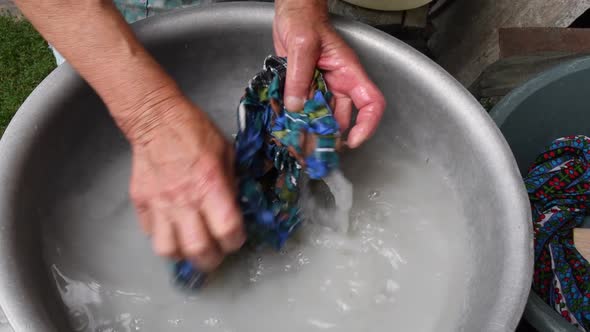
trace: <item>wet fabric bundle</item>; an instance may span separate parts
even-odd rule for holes
[[[531,203],[535,241],[534,248],[535,262],[533,290],[567,320],[585,332],[590,327],[590,263],[574,248],[573,229],[582,225],[585,216],[590,213],[587,203],[590,198],[590,138],[583,136],[570,136],[555,140],[544,153],[539,156],[531,167],[525,182]]]
[[[243,213],[247,237],[247,246],[255,248],[265,245],[280,249],[301,222],[299,203],[299,184],[304,172],[310,179],[321,179],[339,166],[337,150],[340,143],[339,128],[332,111],[333,99],[320,72],[316,70],[311,86],[309,98],[304,105],[304,109],[297,112],[291,112],[285,109],[282,95],[286,77],[287,59],[269,55],[265,60],[263,68],[249,83],[238,107],[238,132],[235,139],[236,157],[236,170],[239,183],[239,205]],[[179,261],[174,266],[174,279],[180,285],[189,288],[199,288],[205,280],[205,276],[196,269],[187,261]]]

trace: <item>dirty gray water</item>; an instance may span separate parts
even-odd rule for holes
[[[271,250],[255,253],[244,253],[229,259],[204,290],[194,294],[175,289],[170,283],[170,271],[167,262],[152,255],[149,241],[141,234],[132,208],[127,198],[128,156],[109,160],[91,180],[65,192],[45,223],[44,240],[46,260],[71,319],[73,331],[112,332],[151,331],[232,331],[236,332],[293,331],[452,331],[463,309],[465,273],[466,222],[453,190],[443,174],[424,159],[396,147],[389,160],[361,152],[353,153],[344,160],[343,174],[354,183],[354,200],[350,214],[350,226],[343,232],[307,222],[280,253]]]

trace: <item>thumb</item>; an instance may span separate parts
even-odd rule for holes
[[[287,46],[288,50],[288,59],[284,98],[285,107],[290,111],[297,111],[301,110],[308,95],[311,83],[320,54],[320,41],[319,36],[314,31],[295,34],[288,42]]]

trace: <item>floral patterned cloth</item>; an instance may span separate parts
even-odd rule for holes
[[[326,176],[339,165],[337,150],[340,143],[339,127],[332,113],[333,99],[320,72],[316,71],[308,99],[305,103],[303,109],[292,113],[284,108],[282,92],[284,87],[287,64],[286,58],[270,56],[265,59],[262,71],[251,80],[238,107],[238,131],[235,142],[236,152],[236,169],[239,182],[239,195],[238,199],[244,218],[247,236],[247,246],[256,248],[267,244],[279,250],[301,222],[298,203],[299,199],[299,183],[304,171],[310,179],[320,179]],[[199,288],[205,280],[205,276],[197,270],[187,261],[180,261],[174,265],[174,277],[177,283],[186,288]]]
[[[534,162],[525,180],[526,187],[529,195],[533,215],[535,265],[533,281],[533,290],[567,320],[584,332],[590,327],[590,264],[575,248],[573,240],[573,229],[582,225],[585,217],[589,212],[587,202],[590,197],[590,138],[583,136],[570,136],[555,140]]]

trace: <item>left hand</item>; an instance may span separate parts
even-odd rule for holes
[[[376,130],[385,108],[385,99],[380,91],[368,76],[355,53],[337,33],[331,25],[325,0],[276,0],[275,17],[273,25],[273,40],[277,55],[288,58],[288,64],[284,100],[286,108],[293,111],[302,109],[305,100],[308,95],[315,68],[322,70],[326,81],[335,98],[334,114],[343,132],[350,124],[353,103],[359,111],[356,122],[349,133],[347,145],[352,148],[356,148],[369,139]]]

